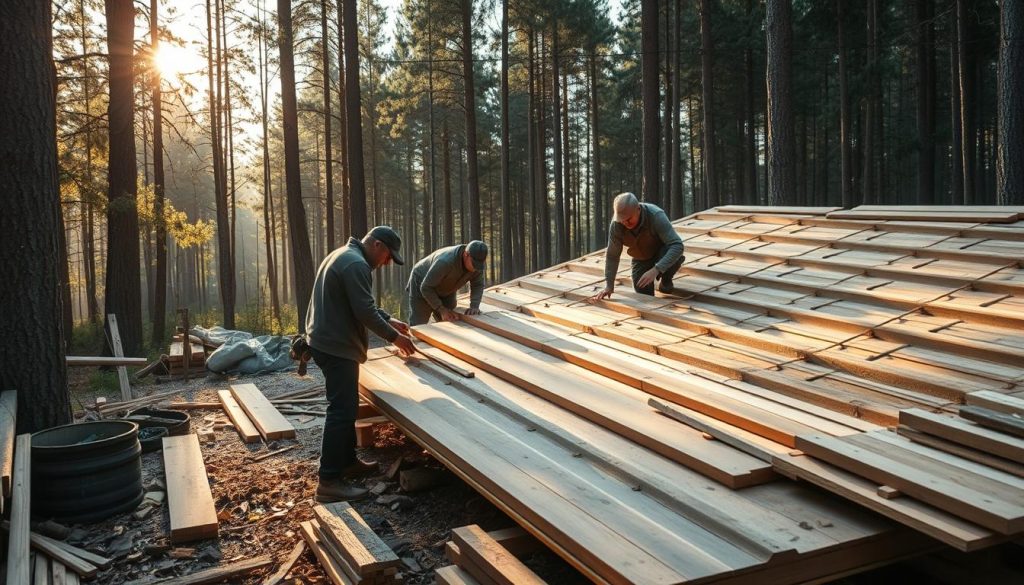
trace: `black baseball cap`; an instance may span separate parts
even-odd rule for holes
[[[389,226],[381,225],[373,228],[367,235],[385,244],[389,249],[391,253],[391,257],[393,262],[398,265],[403,265],[404,261],[401,256],[399,251],[401,246],[401,239],[396,231]]]
[[[471,258],[476,271],[482,270],[488,255],[488,247],[483,241],[477,240],[472,240],[467,246],[467,250]]]

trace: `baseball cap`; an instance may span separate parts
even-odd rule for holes
[[[401,246],[401,239],[396,231],[389,226],[381,225],[373,228],[367,235],[385,244],[389,249],[391,253],[391,257],[393,262],[398,265],[403,265],[404,261],[401,256],[399,251]]]
[[[483,241],[477,240],[472,240],[467,246],[467,250],[473,262],[474,269],[478,271],[483,269],[488,255],[488,247]]]

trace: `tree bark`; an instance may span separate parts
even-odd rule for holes
[[[659,103],[659,63],[658,0],[641,0],[641,48],[642,138],[642,161],[643,166],[641,195],[644,200],[657,205],[661,205],[660,194],[659,147],[661,131],[659,123],[660,112]]]
[[[1024,205],[1024,118],[1024,33],[1024,7],[1020,2],[1004,1],[1001,5],[999,70],[998,79],[998,141],[996,163],[996,196],[999,205]]]
[[[592,139],[591,144],[592,151],[593,185],[597,246],[607,240],[607,221],[605,217],[605,205],[602,180],[600,138],[599,92],[598,88],[599,80],[597,72],[597,45],[591,47],[591,52],[589,60],[589,69],[591,80],[590,88],[591,124]]]
[[[467,155],[467,180],[469,212],[469,237],[474,240],[482,239],[478,162],[477,141],[477,128],[475,98],[475,84],[474,75],[471,19],[473,11],[473,0],[462,0],[462,54],[464,85],[465,130]]]
[[[848,208],[853,205],[853,184],[852,157],[850,137],[850,123],[851,119],[847,69],[847,61],[844,28],[845,0],[837,0],[836,5],[838,65],[839,75],[840,113],[841,193],[841,207]]]
[[[568,236],[566,226],[565,184],[563,174],[562,142],[563,138],[562,127],[562,116],[559,62],[559,46],[558,19],[554,18],[552,28],[552,130],[553,152],[553,174],[555,190],[555,262],[560,263],[568,260]]]
[[[867,29],[867,59],[865,71],[866,79],[866,94],[864,102],[863,137],[863,146],[861,150],[861,157],[863,166],[861,184],[862,191],[861,198],[864,203],[876,203],[879,192],[875,165],[876,151],[876,118],[880,113],[877,108],[879,87],[877,86],[878,50],[878,29],[877,14],[878,0],[868,0],[866,21]]]
[[[961,143],[960,152],[962,159],[962,204],[967,205],[975,204],[974,175],[974,150],[972,144],[974,135],[972,114],[974,105],[971,84],[973,79],[971,61],[968,54],[969,32],[969,24],[967,18],[967,6],[965,0],[956,0],[957,24],[957,38],[959,101],[959,112],[961,136]]]
[[[766,4],[768,128],[767,132],[768,192],[768,205],[782,205],[791,200],[796,190],[795,163],[795,144],[792,99],[792,29],[791,0],[768,0]]]
[[[508,38],[508,0],[502,0],[501,49],[502,66],[500,83],[501,117],[500,160],[501,172],[500,200],[502,219],[500,256],[501,268],[501,281],[506,282],[514,278],[514,269],[512,235],[514,216],[512,212],[512,205],[509,181],[509,154],[509,84],[508,75],[509,61]]]
[[[704,204],[709,208],[719,205],[718,178],[715,147],[714,92],[714,45],[711,27],[711,0],[701,0],[700,9],[701,47],[702,45],[701,64],[703,127],[702,133],[703,141],[701,152],[704,170],[703,177],[703,186],[705,194]]]
[[[152,340],[155,346],[165,342],[166,295],[167,281],[167,237],[164,213],[164,189],[165,181],[163,159],[161,74],[154,63],[151,69],[152,83],[153,134],[154,196],[155,250],[155,273]],[[150,0],[150,29],[152,54],[156,55],[159,50],[158,19],[158,0]]]
[[[108,30],[108,49],[110,65],[109,82],[110,99],[108,109],[109,132],[107,254],[105,302],[105,315],[113,313],[118,316],[125,355],[140,355],[142,351],[141,283],[139,253],[139,228],[137,208],[136,155],[134,136],[133,54],[134,44],[134,6],[129,0],[106,0],[106,15]]]
[[[934,45],[934,27],[931,20],[932,14],[931,6],[932,0],[915,0],[916,48],[917,110],[918,149],[919,153],[917,191],[917,204],[933,203],[935,187],[934,182],[935,152],[934,146],[935,112],[934,63],[933,59]]]
[[[280,302],[278,292],[277,262],[274,254],[277,242],[275,224],[276,220],[273,201],[269,146],[268,117],[268,66],[269,56],[267,48],[267,35],[262,14],[262,2],[259,3],[260,15],[258,38],[258,67],[260,86],[261,119],[263,136],[262,142],[263,168],[263,214],[268,286],[270,296],[272,315],[277,327],[280,327]]]
[[[11,78],[0,86],[0,161],[0,184],[4,185],[4,212],[0,214],[0,250],[4,250],[4,260],[0,264],[0,296],[5,314],[5,333],[0,339],[0,388],[18,390],[17,434],[72,422],[65,359],[65,332],[63,326],[61,293],[56,264],[59,260],[60,199],[57,169],[56,129],[56,81],[52,55],[51,3],[29,2],[4,7],[0,23],[0,69]],[[114,30],[116,40],[125,40],[123,19]],[[124,48],[116,46],[120,65]],[[115,87],[122,89],[122,78]],[[130,14],[132,5],[125,3]]]
[[[344,0],[343,16],[344,48],[346,59],[346,113],[348,124],[347,141],[350,200],[350,232],[353,237],[360,238],[368,232],[367,206],[363,149],[361,99],[357,14],[357,0]],[[280,5],[284,0],[279,0]]]
[[[290,0],[278,0],[279,39],[285,168],[289,230],[296,306],[298,318],[298,331],[304,331],[306,314],[312,291],[314,269],[308,235],[305,210],[302,203],[295,79],[293,53],[293,39],[291,5]],[[365,222],[365,206],[363,216]]]
[[[326,227],[326,234],[327,250],[331,251],[336,247],[335,234],[335,213],[333,167],[332,126],[332,111],[330,93],[330,48],[328,26],[328,0],[321,0],[321,8],[322,66],[323,95],[324,139]]]

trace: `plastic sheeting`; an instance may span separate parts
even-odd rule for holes
[[[218,335],[225,339],[224,343],[206,358],[206,367],[211,371],[222,374],[232,373],[247,374],[258,374],[279,371],[294,367],[294,361],[289,357],[290,339],[282,336],[253,336],[246,332],[226,330],[216,327],[208,331],[219,330]]]

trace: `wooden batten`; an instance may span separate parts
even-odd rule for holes
[[[198,439],[194,433],[163,438],[163,453],[164,469],[167,488],[168,509],[170,514],[170,541],[177,543],[216,537],[219,530],[219,524]]]

